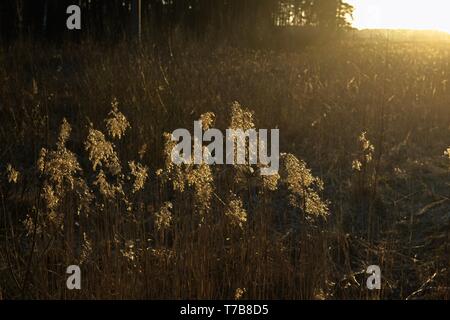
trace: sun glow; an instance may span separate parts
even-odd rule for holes
[[[405,29],[428,30],[435,30],[444,31],[450,33],[450,0],[354,0],[348,0],[347,2],[355,6],[353,26],[359,29]]]

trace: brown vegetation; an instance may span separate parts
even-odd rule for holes
[[[163,53],[150,46],[132,50],[124,44],[112,48],[86,43],[81,47],[43,48],[22,43],[0,53],[0,205],[0,296],[7,298],[130,298],[143,299],[183,298],[326,299],[449,298],[449,159],[443,154],[450,144],[450,91],[448,87],[450,46],[442,45],[379,43],[327,44],[292,53],[236,49],[229,47],[204,48],[196,44],[173,45]],[[261,177],[256,166],[173,165],[167,133],[177,128],[191,128],[193,121],[201,118],[206,127],[279,128],[282,155],[279,176]],[[65,268],[73,263],[82,266],[82,291],[67,291]],[[383,278],[382,291],[367,291],[365,268],[373,263],[381,267]]]

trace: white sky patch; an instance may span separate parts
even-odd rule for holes
[[[408,29],[431,30],[438,30],[445,31],[450,33],[450,0],[356,0],[349,0],[347,1],[355,7],[354,18],[354,27],[361,29],[377,29],[381,28],[386,29]]]

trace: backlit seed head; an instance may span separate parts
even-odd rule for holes
[[[47,149],[43,148],[40,151],[37,163],[37,167],[39,171],[40,174],[44,173],[46,161],[47,153]]]
[[[165,170],[169,172],[173,169],[174,165],[172,159],[172,151],[176,145],[176,141],[172,141],[172,134],[166,132],[163,134],[164,142],[164,147],[163,154],[165,166]]]
[[[6,175],[9,183],[14,183],[15,185],[18,181],[20,175],[19,171],[15,170],[10,163],[9,165],[8,163],[6,170]]]
[[[247,213],[245,209],[243,207],[243,203],[241,199],[233,193],[231,193],[229,202],[226,209],[225,214],[229,219],[232,226],[236,226],[242,229],[243,229],[247,221]]]
[[[361,171],[362,167],[362,163],[358,160],[353,160],[352,165],[352,169],[356,171]]]
[[[444,151],[444,155],[450,159],[450,147],[448,148]]]
[[[49,209],[55,209],[58,204],[60,198],[64,196],[67,191],[73,190],[77,182],[82,171],[75,154],[66,148],[65,144],[70,135],[70,126],[64,118],[63,123],[62,123],[56,150],[48,151],[44,149],[41,150],[37,165],[40,172],[46,179],[41,193],[45,200]]]
[[[88,153],[89,158],[95,171],[99,167],[105,167],[109,169],[110,173],[114,175],[118,175],[121,171],[121,167],[120,162],[116,153],[114,149],[114,145],[110,142],[106,140],[104,134],[100,131],[96,130],[91,127],[86,141],[85,142],[85,149]]]
[[[172,186],[175,191],[184,192],[186,184],[186,177],[187,173],[190,169],[191,165],[175,165],[172,160],[172,149],[176,146],[176,142],[172,140],[172,135],[168,133],[164,133],[163,136],[165,141],[163,155],[165,164],[165,168],[157,170],[156,174],[161,178],[163,182],[172,181]]]
[[[187,181],[188,185],[194,187],[194,196],[195,206],[200,214],[203,214],[210,209],[211,201],[212,196],[214,188],[214,180],[211,168],[208,164],[203,164],[191,168],[187,173]]]
[[[148,168],[134,161],[131,161],[128,163],[131,171],[131,174],[134,178],[133,188],[132,192],[134,193],[138,191],[143,189],[146,181],[148,177]]]
[[[105,120],[108,133],[112,138],[116,138],[121,139],[127,129],[131,127],[130,124],[126,118],[123,113],[120,112],[118,108],[119,104],[116,98],[114,98],[111,104],[112,108],[108,115],[108,118]]]
[[[170,228],[173,219],[172,215],[171,210],[173,206],[171,202],[165,202],[163,206],[161,207],[159,211],[154,214],[155,218],[155,225],[158,231],[159,230],[165,230],[169,228]]]
[[[360,145],[360,149],[356,158],[356,159],[353,160],[352,165],[352,169],[359,172],[373,160],[373,155],[375,148],[367,137],[367,133],[366,132],[362,132],[358,137],[358,141]]]
[[[93,184],[95,186],[97,186],[100,192],[105,198],[112,199],[116,198],[117,195],[124,195],[123,189],[121,183],[110,183],[106,175],[102,169],[100,169]]]
[[[241,129],[245,131],[247,131],[247,130],[255,127],[254,121],[253,116],[254,118],[254,113],[251,111],[247,109],[242,107],[238,102],[234,102],[231,107],[231,122],[229,127],[232,129]]]
[[[277,173],[270,175],[260,175],[261,180],[262,182],[262,186],[263,190],[275,191],[278,187],[278,183],[280,178],[280,175]]]
[[[60,127],[60,131],[57,144],[58,148],[60,148],[64,147],[66,143],[70,136],[72,129],[70,125],[65,118],[64,118]]]
[[[59,204],[59,198],[56,192],[55,191],[49,184],[45,183],[42,189],[41,195],[45,202],[47,207],[49,210],[53,210],[57,208]]]
[[[236,300],[240,300],[246,292],[246,289],[244,288],[237,288],[235,291],[234,299]]]
[[[323,190],[323,183],[321,179],[314,177],[304,161],[299,159],[291,154],[281,154],[281,163],[280,174],[282,182],[286,185],[289,192],[290,204],[295,207],[305,210],[307,214],[314,216],[326,216],[328,213],[328,206],[326,202],[322,201],[318,193]]]
[[[202,122],[203,130],[207,130],[211,128],[214,124],[215,120],[215,114],[212,112],[208,112],[203,114],[200,116],[200,121]]]

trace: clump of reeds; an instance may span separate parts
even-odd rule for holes
[[[329,213],[327,203],[322,200],[319,194],[323,189],[323,183],[321,179],[313,176],[310,169],[308,169],[305,162],[290,154],[283,154],[281,157],[281,171],[280,169],[281,182],[286,186],[289,193],[289,201],[292,206],[302,209],[307,214],[314,216],[319,216],[326,217]]]

